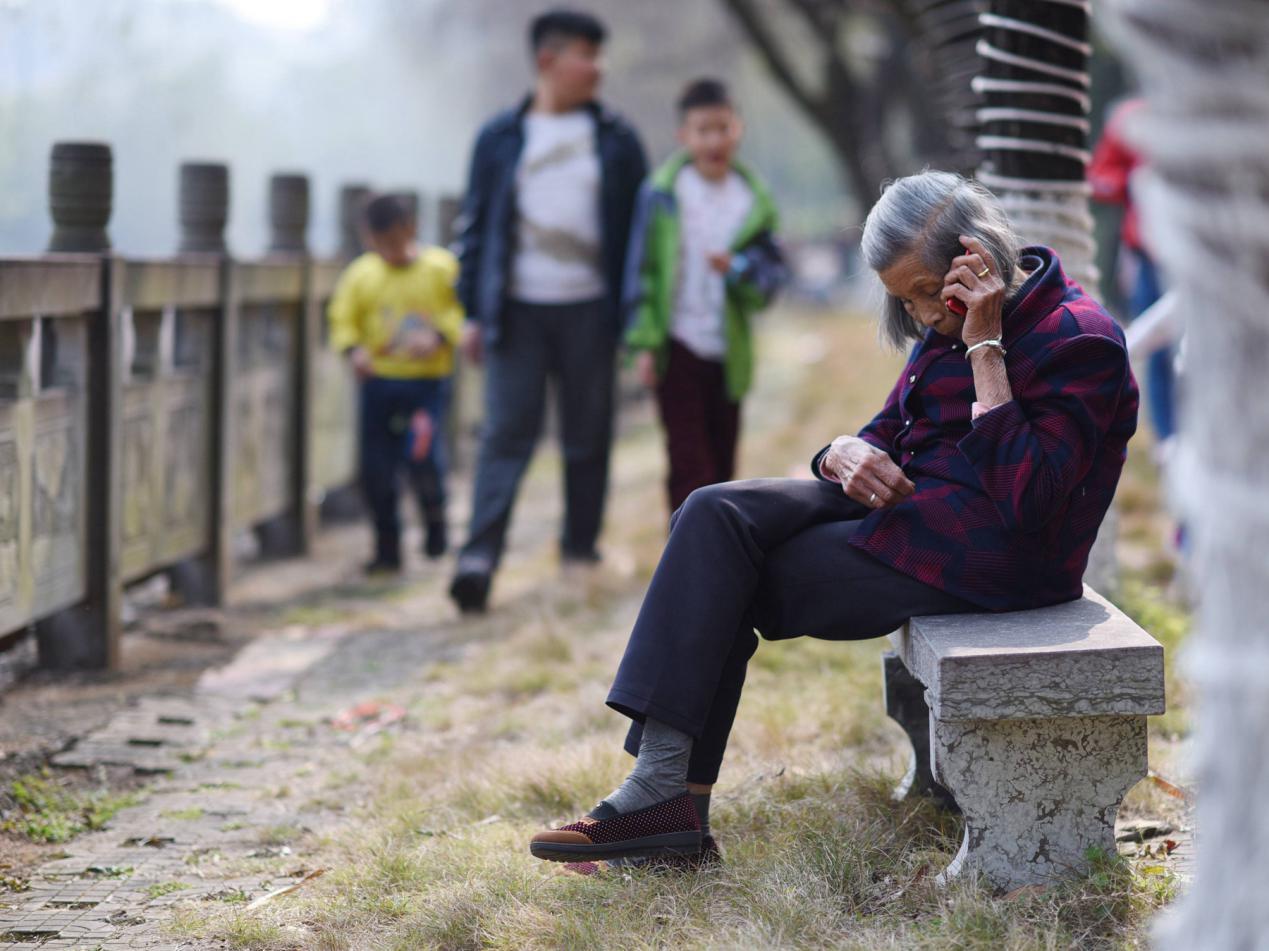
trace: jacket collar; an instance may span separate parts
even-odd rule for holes
[[[596,100],[592,100],[581,107],[590,113],[598,125],[603,126],[610,125],[616,121],[616,114],[600,102]],[[524,118],[531,108],[533,100],[533,93],[528,93],[522,99],[515,112],[515,124],[522,127]]]
[[[653,171],[650,177],[651,186],[658,191],[672,192],[677,175],[691,162],[691,155],[685,150],[680,149],[675,152]],[[740,158],[732,158],[731,167],[746,183],[761,204],[772,204],[766,185],[751,167]]]
[[[1002,318],[1005,345],[1025,335],[1042,319],[1059,307],[1066,295],[1069,283],[1056,252],[1045,246],[1030,246],[1023,249],[1021,259],[1024,269],[1030,269],[1030,275],[1006,304]]]

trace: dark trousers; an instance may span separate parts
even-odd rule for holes
[[[445,426],[450,388],[450,379],[394,379],[371,377],[361,384],[360,419],[361,435],[360,468],[362,488],[374,521],[376,560],[399,563],[401,558],[400,541],[401,528],[398,507],[398,487],[400,475],[404,471],[418,502],[422,518],[427,523],[443,522],[445,514]],[[411,459],[413,437],[411,421],[418,410],[425,410],[432,418],[433,436],[427,456],[418,462]]]
[[[669,466],[668,491],[671,512],[677,510],[695,489],[711,484],[729,481],[734,477],[735,459],[740,423],[740,404],[729,397],[722,362],[703,359],[677,341],[671,340],[665,371],[656,390],[657,402],[666,437]]]
[[[687,778],[692,783],[715,783],[738,705],[748,662],[758,644],[755,628],[768,640],[807,636],[835,640],[867,639],[890,633],[912,616],[982,610],[898,572],[848,544],[867,510],[845,496],[837,484],[809,480],[765,479],[718,484],[695,491],[672,519],[669,539],[650,585],[606,703],[634,720],[625,748],[636,755],[643,720],[649,716],[695,737]]]
[[[606,495],[611,444],[616,341],[603,301],[563,305],[508,304],[501,339],[486,355],[485,418],[477,464],[469,538],[460,555],[460,570],[493,570],[499,563],[517,491],[541,432],[549,380],[555,385],[560,411],[565,490],[565,515],[560,544],[564,554],[592,554],[601,526]]]

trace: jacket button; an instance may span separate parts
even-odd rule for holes
[[[917,377],[915,374],[911,374],[909,378],[909,383],[911,384],[916,382]]]

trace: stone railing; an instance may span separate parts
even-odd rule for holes
[[[180,168],[180,252],[165,260],[125,259],[111,252],[107,229],[112,203],[112,155],[108,145],[64,142],[54,147],[49,187],[54,234],[45,255],[0,258],[0,647],[34,631],[42,664],[55,667],[108,666],[117,663],[123,586],[166,571],[187,602],[216,604],[222,599],[233,567],[234,537],[253,531],[266,554],[301,554],[309,548],[324,504],[356,479],[355,386],[342,360],[325,346],[324,306],[347,258],[360,251],[359,214],[369,188],[353,184],[341,190],[340,256],[319,259],[308,252],[309,183],[305,175],[274,175],[269,186],[270,251],[258,261],[234,260],[224,245],[230,182],[227,166],[192,162]],[[448,243],[456,203],[443,198],[438,217],[440,238]]]

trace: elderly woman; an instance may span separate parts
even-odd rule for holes
[[[688,862],[718,855],[708,828],[708,796],[718,774],[758,631],[769,640],[802,636],[846,640],[879,637],[916,615],[1032,608],[1077,598],[1091,546],[1112,498],[1136,423],[1138,395],[1119,328],[1098,303],[1066,277],[1053,250],[1022,246],[998,202],[986,189],[951,173],[929,172],[898,180],[886,189],[865,221],[862,254],[886,289],[883,335],[894,344],[916,343],[881,412],[856,435],[841,435],[813,458],[816,480],[764,479],[714,485],[694,492],[673,519],[671,533],[639,614],[607,703],[635,721],[626,746],[638,759],[628,779],[580,821],[535,835],[530,850],[540,858],[569,862],[641,856],[683,855]]]

